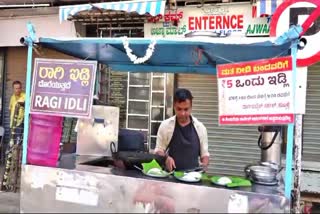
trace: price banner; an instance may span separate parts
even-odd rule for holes
[[[69,60],[46,59],[36,58],[34,65],[33,81],[31,95],[31,108],[29,112],[50,115],[83,118],[91,118],[91,109],[93,101],[93,97],[97,64],[97,61]]]
[[[282,57],[273,59],[253,61],[240,63],[219,65],[217,68],[219,99],[219,123],[222,125],[243,125],[276,124],[288,124],[294,122],[294,103],[293,96],[292,73],[292,61],[291,57]]]

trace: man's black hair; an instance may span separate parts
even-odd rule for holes
[[[21,87],[22,85],[23,84],[19,81],[17,80],[13,82],[12,85],[13,86],[19,84]]]
[[[176,90],[174,96],[174,102],[183,102],[189,99],[191,102],[192,104],[192,101],[193,97],[191,93],[188,89],[180,88]]]

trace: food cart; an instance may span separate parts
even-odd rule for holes
[[[21,189],[21,212],[110,212],[114,213],[139,212],[155,213],[160,212],[182,212],[198,213],[202,212],[237,213],[267,213],[289,212],[291,203],[292,177],[291,167],[286,167],[285,176],[280,180],[278,185],[268,186],[254,184],[250,187],[227,188],[213,185],[209,182],[204,181],[196,183],[182,183],[171,177],[161,179],[148,177],[137,170],[123,170],[113,166],[112,158],[83,155],[69,155],[62,158],[59,167],[52,167],[32,165],[27,163],[28,131],[28,121],[30,109],[30,96],[32,57],[32,49],[34,44],[49,48],[83,59],[96,60],[100,63],[106,64],[116,71],[143,72],[159,72],[215,74],[217,65],[229,62],[239,62],[290,55],[288,51],[291,47],[293,69],[295,73],[295,60],[299,39],[299,35],[302,31],[301,26],[293,26],[287,33],[273,41],[259,41],[252,43],[253,39],[243,39],[237,44],[227,38],[206,39],[200,38],[172,39],[160,39],[152,41],[148,39],[84,38],[71,39],[43,38],[36,39],[32,25],[28,25],[30,35],[20,40],[29,47],[28,56],[28,66],[26,82],[26,98],[25,123],[22,162]],[[289,124],[288,133],[286,166],[292,166],[293,134],[293,124]],[[130,52],[124,52],[125,41],[129,43],[133,53],[143,55],[149,44],[155,43],[144,59],[133,57],[130,61]],[[192,53],[196,48],[198,54],[195,60]],[[201,54],[203,60],[197,60]]]

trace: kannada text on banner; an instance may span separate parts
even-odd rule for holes
[[[273,59],[252,61],[240,63],[220,65],[217,68],[219,96],[219,123],[222,125],[236,125],[279,124],[287,124],[293,122],[294,107],[293,102],[292,73],[292,61],[291,57],[282,57]]]
[[[97,61],[67,60],[61,60],[36,58],[34,67],[32,91],[31,96],[31,106],[30,113],[39,113],[51,115],[85,118],[89,118],[91,115],[91,108],[93,100],[93,96],[96,70],[97,66]]]

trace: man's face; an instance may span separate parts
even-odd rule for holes
[[[174,108],[177,119],[179,123],[184,123],[188,122],[190,117],[192,108],[192,104],[190,100],[188,99],[182,102],[175,102],[174,104]]]
[[[14,84],[13,87],[14,93],[17,97],[18,96],[21,94],[22,88],[20,84]]]

